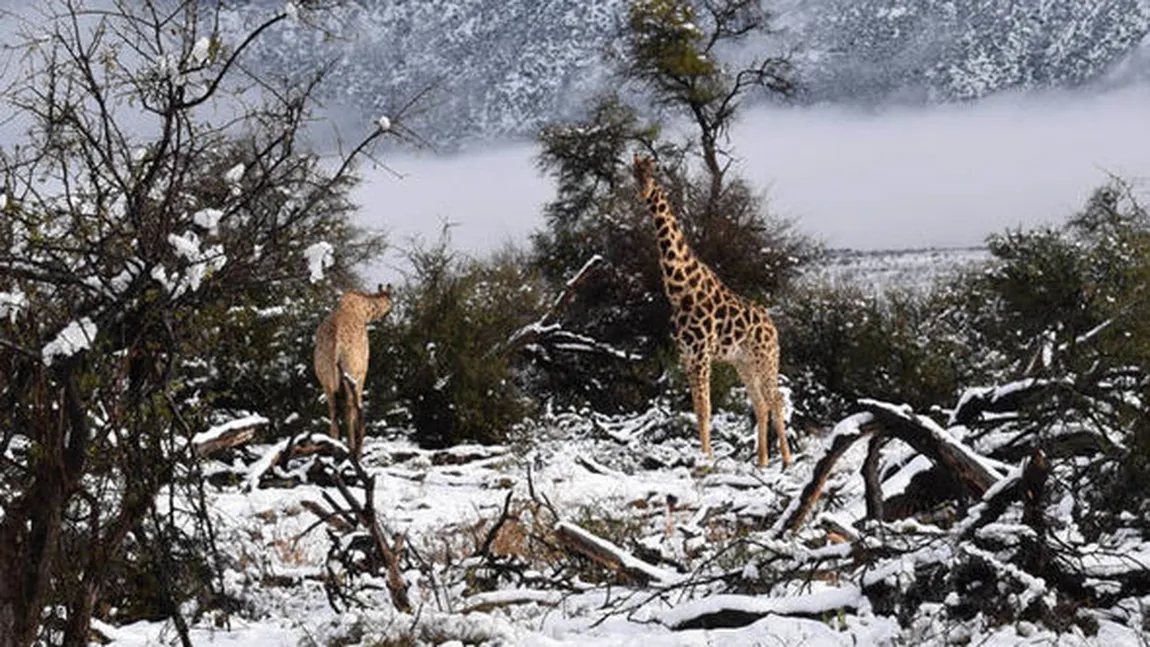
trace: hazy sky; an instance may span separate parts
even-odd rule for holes
[[[1130,88],[1091,96],[1063,92],[1038,95],[993,97],[973,104],[863,111],[834,107],[762,109],[747,113],[732,135],[744,175],[765,193],[773,213],[795,220],[799,228],[832,246],[866,249],[979,245],[988,233],[1010,227],[1060,222],[1079,207],[1092,189],[1113,173],[1135,181],[1150,176],[1150,88]],[[480,255],[509,240],[520,241],[541,225],[540,206],[553,195],[553,186],[534,168],[535,145],[515,144],[447,157],[391,157],[389,162],[404,178],[373,170],[357,194],[363,224],[388,230],[393,245],[404,246],[413,234],[434,241],[444,219],[457,224],[452,231],[455,247]],[[384,264],[400,265],[398,252],[391,251]]]

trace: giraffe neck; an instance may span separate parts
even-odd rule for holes
[[[665,292],[674,307],[679,307],[688,292],[698,286],[705,275],[710,273],[707,267],[695,257],[686,240],[662,188],[654,183],[646,198],[656,230],[657,243],[660,251],[661,275]]]

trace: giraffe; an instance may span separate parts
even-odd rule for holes
[[[369,362],[369,346],[366,324],[385,318],[392,306],[389,287],[380,286],[375,294],[356,291],[346,291],[340,297],[337,308],[326,317],[317,329],[315,339],[314,368],[325,394],[329,409],[331,437],[339,439],[340,435],[336,412],[335,396],[346,379],[345,391],[352,390],[346,394],[346,423],[349,448],[358,459],[362,457],[363,428],[362,415],[362,390]]]
[[[725,287],[713,270],[695,256],[686,241],[663,189],[654,180],[657,168],[653,158],[633,155],[634,175],[655,225],[664,291],[672,307],[672,323],[682,362],[688,378],[703,451],[708,458],[713,458],[710,443],[710,376],[713,362],[718,361],[733,365],[744,384],[754,407],[757,431],[757,463],[761,468],[768,462],[767,443],[768,422],[773,416],[773,425],[785,468],[791,464],[791,458],[783,424],[783,398],[778,386],[779,346],[777,331],[765,307],[742,297]]]

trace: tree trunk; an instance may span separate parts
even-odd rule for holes
[[[23,496],[18,497],[7,506],[0,527],[0,647],[27,647],[36,640],[45,599],[50,587],[51,570],[61,530],[62,515],[74,477],[77,458],[82,462],[87,440],[86,415],[78,405],[79,394],[69,367],[62,372],[65,387],[61,403],[51,401],[47,377],[41,374],[28,408],[36,414],[31,422],[41,450],[32,467],[30,484]]]
[[[8,509],[0,526],[0,647],[27,647],[33,643],[37,636],[44,599],[48,589],[50,568],[60,532],[62,489],[51,474],[52,470],[41,468],[37,483],[29,492],[29,496],[16,502]]]

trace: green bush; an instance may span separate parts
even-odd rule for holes
[[[877,294],[849,284],[840,286],[819,285],[798,287],[787,295],[776,320],[780,329],[782,371],[791,381],[797,416],[813,424],[829,425],[849,412],[855,400],[865,397],[909,404],[922,411],[937,403],[952,401],[960,387],[972,378],[971,351],[949,326],[937,294],[895,290]]]
[[[507,251],[484,263],[462,258],[451,252],[446,234],[434,247],[409,252],[415,274],[395,292],[395,308],[372,338],[372,359],[368,382],[380,388],[372,399],[390,409],[400,408],[408,413],[418,443],[424,447],[442,447],[469,441],[488,443],[504,441],[514,424],[533,411],[534,403],[526,397],[515,369],[516,348],[508,344],[515,331],[539,316],[541,292],[524,269],[525,264],[517,252]]]
[[[985,271],[970,277],[955,293],[957,307],[969,325],[972,342],[992,356],[991,376],[999,381],[1030,377],[1056,386],[1028,405],[1021,427],[1040,440],[1055,429],[1077,429],[1099,440],[1104,455],[1091,462],[1088,468],[1103,487],[1096,489],[1102,508],[1116,510],[1142,498],[1150,489],[1150,443],[1145,422],[1150,415],[1150,301],[1147,289],[1150,272],[1150,218],[1129,187],[1117,181],[1095,191],[1083,209],[1062,227],[1010,232],[990,238],[993,261]]]

